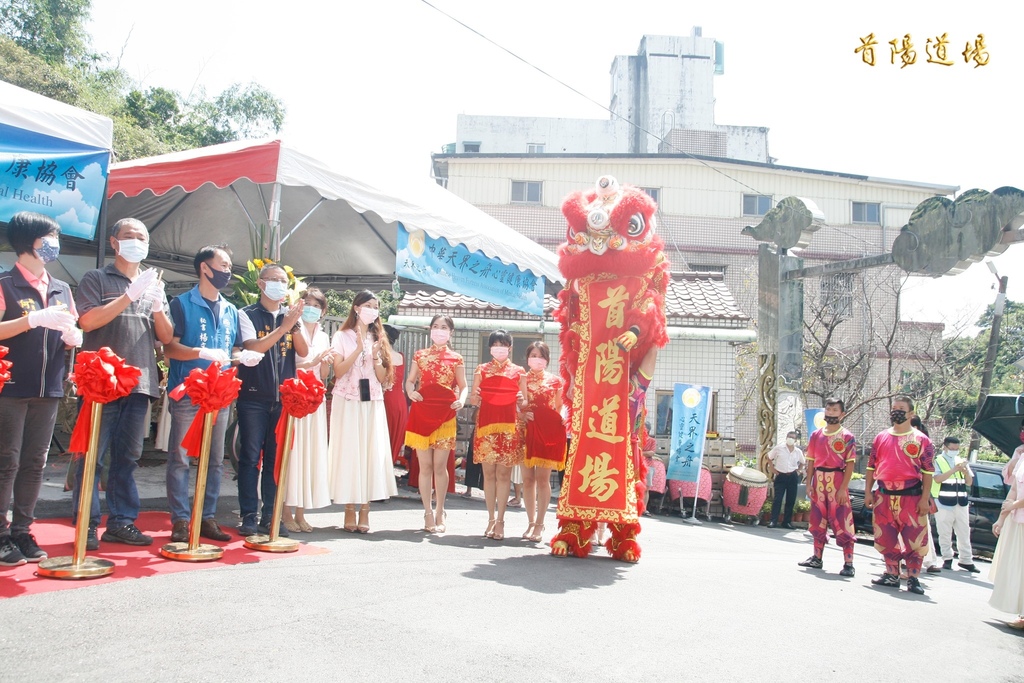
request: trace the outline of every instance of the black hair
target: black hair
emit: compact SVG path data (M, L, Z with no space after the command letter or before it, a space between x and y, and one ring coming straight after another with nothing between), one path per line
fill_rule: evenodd
M432 328L434 324L439 320L443 320L451 331L455 331L455 326L453 318L447 315L438 314L433 316L428 327Z
M953 436L946 436L943 442L943 446L954 444L959 445L961 442L957 437Z
M496 344L502 344L511 347L514 339L510 333L503 329L497 329L489 335L488 344L488 349Z
M826 397L824 404L826 408L833 405L838 405L842 413L845 413L845 404L843 400L839 398L835 397Z
M910 425L914 428L923 433L927 436L929 432L927 428L922 421L919 416L915 415L910 421ZM901 400L898 397L897 400Z
M542 341L533 341L527 347L526 352L526 356L529 357L532 350L537 349L540 353L542 358L550 363L550 351L548 345Z
M50 217L35 212L23 211L14 214L8 223L7 230L7 237L16 254L32 253L34 249L34 244L37 239L50 235L60 235L60 225Z
M902 395L902 394L894 397L891 404L895 404L897 402L903 402L907 404L910 411L914 411L914 403L912 398L907 395Z
M388 324L384 324L383 327L390 343L393 347L398 340L400 336L400 332L397 328L392 325Z
M197 276L201 276L200 269L200 265L215 257L217 251L221 251L225 253L230 260L232 256L232 252L230 248L227 244L206 245L198 251L194 259L194 269Z

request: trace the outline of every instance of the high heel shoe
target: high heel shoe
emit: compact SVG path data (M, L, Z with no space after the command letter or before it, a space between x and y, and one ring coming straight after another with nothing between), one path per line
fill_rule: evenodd
M356 529L357 533L365 534L369 533L370 529L368 521L369 509L369 504L365 504L359 507L359 520Z
M424 523L423 530L427 533L433 533L436 531L436 527L433 522L434 518L433 513L429 512L424 512Z
M530 541L536 543L543 541L543 533L546 527L542 524L538 525L534 525L534 533L529 538Z
M436 516L435 519L435 532L442 534L446 532L446 521L447 513L444 511L442 511L442 521L439 523L436 522Z
M524 540L530 540L532 537L531 531L534 529L535 525L534 523L530 523L527 529L524 533L521 538Z
M492 518L488 520L488 525L484 535L487 538L493 538L494 536L495 519Z
M343 527L344 531L351 533L355 533L357 529L355 517L355 508L351 505L346 505L345 507Z
M494 524L493 537L492 535L493 540L499 541L504 539L504 520L496 520Z

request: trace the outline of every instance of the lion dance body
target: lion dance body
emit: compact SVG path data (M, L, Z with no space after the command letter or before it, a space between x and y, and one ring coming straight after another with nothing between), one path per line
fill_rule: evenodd
M670 270L660 238L655 235L656 203L639 188L619 185L613 177L602 176L593 191L572 193L561 207L568 224L566 243L559 248L559 268L566 280L554 318L560 322L561 369L572 438L557 510L560 530L551 541L552 555L586 557L591 551L591 538L599 522L607 523L611 533L606 545L613 558L636 563L640 556L639 536L645 475L640 449L644 437L645 397L657 351L668 343L664 305Z

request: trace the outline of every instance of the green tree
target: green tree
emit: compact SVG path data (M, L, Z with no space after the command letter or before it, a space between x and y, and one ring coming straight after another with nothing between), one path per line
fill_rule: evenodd
M85 28L91 9L91 0L5 0L0 6L0 34L8 36L19 46L42 59L50 65L74 65L88 58L90 40Z

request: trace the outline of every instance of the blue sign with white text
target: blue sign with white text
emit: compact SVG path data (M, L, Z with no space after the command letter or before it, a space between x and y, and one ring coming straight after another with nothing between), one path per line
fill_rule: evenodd
M0 123L0 221L7 222L16 212L31 211L52 217L60 225L62 234L88 239L94 236L105 189L110 150L95 148Z
M670 455L666 476L668 480L687 481L697 483L699 480L706 434L711 405L711 387L681 383L676 383L674 387Z
M476 251L471 252L463 245L453 245L445 239L432 237L422 230L409 230L399 222L396 259L396 274L499 305L539 316L543 314L545 283L544 278Z

